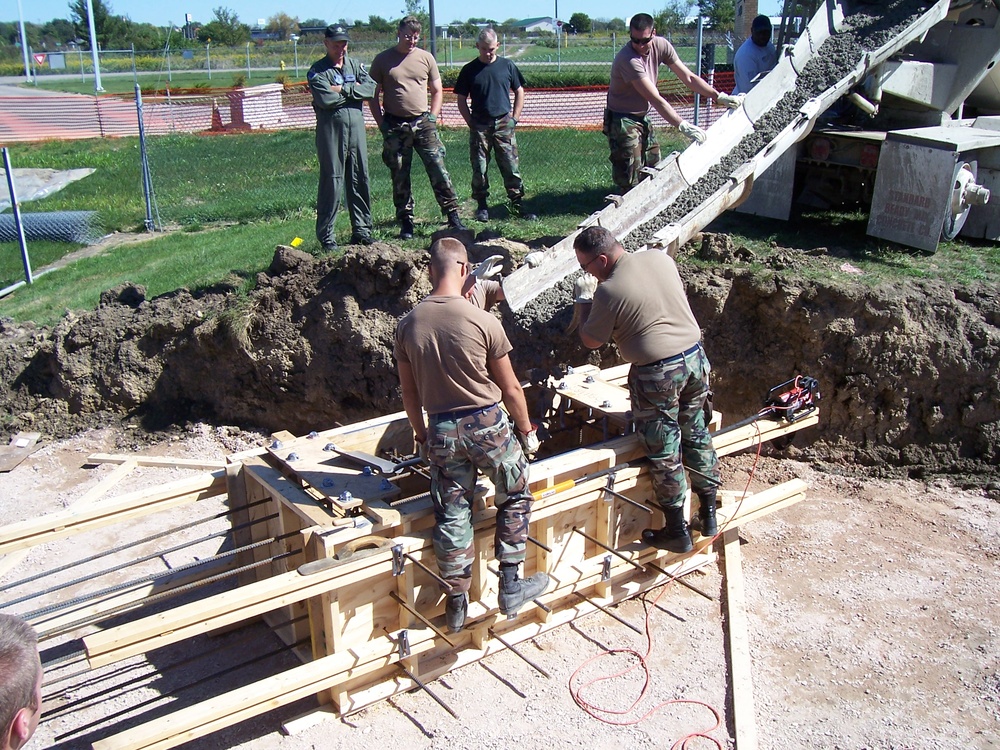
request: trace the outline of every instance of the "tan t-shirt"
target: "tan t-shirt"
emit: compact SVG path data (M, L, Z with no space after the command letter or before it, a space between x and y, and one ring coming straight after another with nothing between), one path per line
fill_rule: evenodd
M627 362L643 365L684 352L701 339L700 328L690 308L676 264L670 256L658 250L648 250L639 253L622 255L613 268L610 278L599 284L595 293L591 313L583 330L590 337L602 342L613 339Z
M649 110L650 104L635 87L633 82L640 78L648 78L656 86L660 64L671 66L678 58L672 44L663 37L654 36L648 56L644 57L635 51L631 43L626 44L615 56L611 70L607 99L607 108L615 112L644 116Z
M435 58L425 50L416 47L406 54L401 53L394 47L380 53L374 58L369 73L371 77L381 88L383 93L382 104L383 111L395 116L409 118L418 116L428 111L428 81L441 79Z
M471 291L468 297L469 301L478 308L485 310L489 310L497 303L499 294L502 289L500 282L490 279L481 279L476 282Z
M429 414L486 407L497 403L502 397L499 387L490 379L486 358L500 359L513 349L500 322L491 314L472 305L462 296L439 297L428 296L398 322L395 336L394 355L397 360L409 363L413 371L422 405Z

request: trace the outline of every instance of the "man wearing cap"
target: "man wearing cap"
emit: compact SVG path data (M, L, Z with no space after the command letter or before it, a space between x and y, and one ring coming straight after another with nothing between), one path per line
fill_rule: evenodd
M777 51L771 42L772 26L770 19L763 15L759 15L753 19L751 26L751 34L735 53L734 62L735 86L733 95L749 92L754 87L756 77L773 69L777 63Z
M613 181L623 193L638 184L643 166L653 167L660 161L660 150L649 115L651 107L688 139L702 143L707 137L705 131L683 119L659 92L657 85L660 64L667 66L689 90L729 108L739 108L740 98L718 92L685 66L668 40L656 35L653 19L649 14L641 13L631 17L629 28L630 40L617 54L612 63L603 131L609 142Z
M335 23L325 28L324 43L327 55L312 65L307 74L317 119L316 142L320 173L317 203L316 236L325 251L337 248L334 232L335 221L342 199L345 199L352 227L351 244L369 245L373 243L365 126L362 111L362 101L375 96L376 84L362 63L347 56L349 37L347 28Z
M382 158L391 173L393 185L393 198L401 239L411 239L414 233L413 212L414 204L411 190L410 169L414 150L419 155L428 174L435 197L451 229L466 230L459 216L459 202L444 163L445 149L435 126L443 105L443 88L436 60L430 53L418 47L421 29L420 21L413 16L407 16L398 23L397 45L378 54L372 62L371 74L377 85L375 96L369 100L370 111L384 138ZM428 108L428 90L430 94L430 104Z

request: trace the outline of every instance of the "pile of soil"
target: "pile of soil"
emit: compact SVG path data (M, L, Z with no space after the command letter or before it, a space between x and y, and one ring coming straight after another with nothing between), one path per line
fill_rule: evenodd
M96 310L68 315L52 329L0 322L0 405L9 416L9 430L35 430L58 438L92 427L132 421L150 432L198 421L301 434L401 409L392 351L394 324L429 290L424 253L380 244L322 260L281 245L249 296L226 286L193 294L185 289L150 299L141 287L127 284L105 292ZM1000 296L994 286L977 284L958 288L934 281L901 281L871 289L849 274L834 282L812 281L787 270L783 257L802 253L791 249L768 256L774 272L751 271L748 253L723 235L705 235L701 246L684 250L724 264L703 270L681 260L682 274L714 368L715 404L729 423L756 413L769 389L802 373L818 379L822 396L819 428L799 433L794 455L839 466L864 465L866 474L951 474L959 486L980 486L1000 497L1000 485L989 475L1000 457L1000 383ZM591 353L564 331L572 315L571 278L514 314L504 307L501 317L514 346L512 360L521 376L536 380L587 361L616 364L614 347ZM501 252L509 272L528 249L502 239L472 247L473 260ZM812 264L837 260L809 258Z

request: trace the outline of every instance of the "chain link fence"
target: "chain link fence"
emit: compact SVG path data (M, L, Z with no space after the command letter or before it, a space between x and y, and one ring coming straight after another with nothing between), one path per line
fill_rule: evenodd
M323 55L322 43L298 42L257 47L172 51L163 54L103 51L100 65L111 75L131 75L138 92L82 96L1 97L0 143L136 136L142 131L140 184L149 192L146 226L251 220L257 218L313 215L316 189L316 159L310 131L316 123L304 77L309 66ZM528 181L534 164L558 164L594 170L593 182L611 188L606 142L600 133L611 62L623 38L612 35L605 38L585 37L557 46L502 38L500 52L517 62L528 83L524 109L519 120L519 142ZM472 38L438 39L436 52L446 93L439 125L448 153L448 167L461 196L469 179L467 132L451 88L462 66L477 55ZM658 86L682 117L709 127L725 110L708 102L700 102L664 68ZM724 63L728 47L725 41L706 44L702 52L703 77L722 92L732 90L732 72ZM381 164L381 139L369 112L365 110L373 193L384 195L392 192ZM348 53L368 64L390 41L352 43ZM211 86L184 87L173 83L184 71L212 71ZM699 54L693 38L673 39L683 62L696 71ZM265 148L260 139L246 139L246 149L223 148L215 136L237 136L249 133L268 133ZM92 75L87 54L76 58L83 78ZM653 111L654 124L670 133L666 122ZM414 177L415 191L423 181ZM154 74L139 74L152 67ZM384 219L391 220L389 205Z

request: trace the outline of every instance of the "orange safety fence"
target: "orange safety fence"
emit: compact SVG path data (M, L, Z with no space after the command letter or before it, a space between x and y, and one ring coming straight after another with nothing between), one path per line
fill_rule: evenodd
M310 95L304 85L287 86L275 83L239 89L212 90L204 93L142 96L142 107L146 136L176 133L202 133L311 128L316 124ZM137 136L139 129L136 103L131 95L101 95L53 94L28 96L0 97L0 144L52 140ZM580 87L575 88L528 89L519 127L601 129L607 87ZM659 83L662 94L686 120L694 121L694 95L675 79L669 78ZM453 93L448 90L440 122L444 127L464 127ZM707 128L724 113L725 109L702 100L697 123ZM712 82L718 91L731 91L733 83L731 71L719 71ZM654 111L651 115L655 125L666 128L666 122ZM374 128L374 122L366 108L364 112L367 125Z

